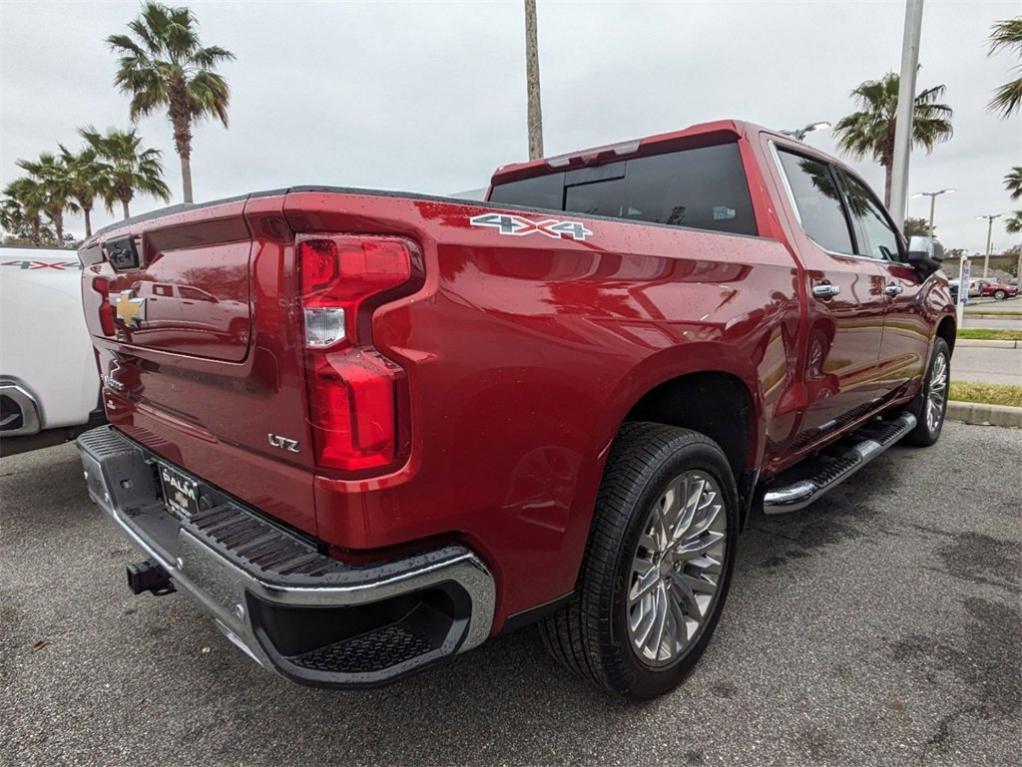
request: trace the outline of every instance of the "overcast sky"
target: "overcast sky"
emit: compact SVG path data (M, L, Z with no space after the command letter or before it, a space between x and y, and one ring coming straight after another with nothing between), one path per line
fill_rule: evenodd
M207 122L195 131L192 163L197 201L298 184L361 186L445 194L484 186L495 166L526 159L523 8L520 0L490 3L352 3L332 2L192 3L204 43L227 46L238 58L221 69L232 86L231 129ZM538 22L546 154L551 155L665 131L716 118L734 117L782 128L841 117L854 110L848 92L859 83L899 68L904 2L575 3L538 0ZM133 2L20 3L0 0L0 182L5 184L19 174L14 162L55 148L58 141L75 147L79 125L128 126L128 100L111 85L116 62L103 39L122 30L140 6ZM954 187L958 192L938 199L937 228L947 247L985 248L986 224L975 216L1012 209L1001 179L1011 166L1022 163L1022 116L1003 121L984 109L995 87L1009 78L1009 55L987 56L989 30L994 21L1022 13L1021 2L929 2L924 11L919 88L947 84L946 102L954 108L955 137L931 154L913 153L910 192ZM163 151L166 178L177 202L180 198L180 172L166 116L152 116L139 123L144 140ZM883 189L881 169L868 160L858 166L875 189ZM815 132L808 143L834 152L832 136ZM995 250L1013 244L1001 225L994 229ZM927 215L927 200L911 199L909 215ZM149 198L133 201L133 214L159 206ZM67 226L80 237L81 217L71 216ZM100 209L95 225L114 220Z

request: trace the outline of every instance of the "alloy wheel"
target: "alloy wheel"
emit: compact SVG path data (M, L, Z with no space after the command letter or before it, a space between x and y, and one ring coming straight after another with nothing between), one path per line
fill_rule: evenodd
M939 427L944 415L944 407L948 392L948 360L944 354L938 354L934 359L933 366L927 391L926 415L927 427L931 432L935 432Z
M724 505L724 496L716 480L704 471L689 470L673 479L651 508L633 556L628 585L627 616L629 635L634 652L644 664L656 667L669 665L681 657L697 639L709 616L720 587L727 542L727 515Z

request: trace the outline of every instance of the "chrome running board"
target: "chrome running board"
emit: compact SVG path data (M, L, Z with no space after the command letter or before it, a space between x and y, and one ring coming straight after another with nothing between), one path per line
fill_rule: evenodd
M802 509L851 476L896 443L916 426L917 418L910 413L904 412L891 421L881 420L871 422L852 433L851 438L860 437L859 441L837 453L830 449L778 476L773 485L763 495L762 506L764 513L774 515ZM800 478L785 482L785 474L797 474Z

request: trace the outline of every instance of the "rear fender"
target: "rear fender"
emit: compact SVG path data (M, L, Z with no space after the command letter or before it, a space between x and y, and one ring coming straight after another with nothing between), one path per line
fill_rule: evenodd
M662 350L646 359L622 378L615 390L605 419L601 422L597 436L597 454L601 473L611 445L628 414L645 395L664 383L694 373L724 373L739 379L747 389L752 403L752 412L748 425L748 448L746 458L746 467L758 466L763 456L763 398L758 376L751 355L742 355L741 350L731 345L714 342L697 342Z

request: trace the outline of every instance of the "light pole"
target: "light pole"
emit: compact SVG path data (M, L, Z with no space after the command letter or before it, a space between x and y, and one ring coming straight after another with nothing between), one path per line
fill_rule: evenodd
M809 124L801 128L796 129L782 130L781 133L794 138L799 141L803 141L808 133L818 130L823 130L831 128L831 123L824 121L820 121Z
M541 158L543 154L542 122L537 32L536 5L535 0L524 0L526 35L526 67L527 89L527 120L529 155L530 160Z
M921 192L912 196L917 197L926 196L930 198L929 226L930 236L934 236L934 223L935 201L936 197L946 193L952 193L955 191L952 187L933 192Z
M915 96L916 77L918 66L923 6L923 0L907 0L903 36L903 43L891 175L891 190L889 210L899 231L904 229L909 177L909 161L913 132L912 128Z
M1004 214L988 214L986 215L977 216L977 220L987 220L988 224L988 230L986 248L984 262L983 277L984 279L988 276L989 261L992 245L992 229L993 221Z

